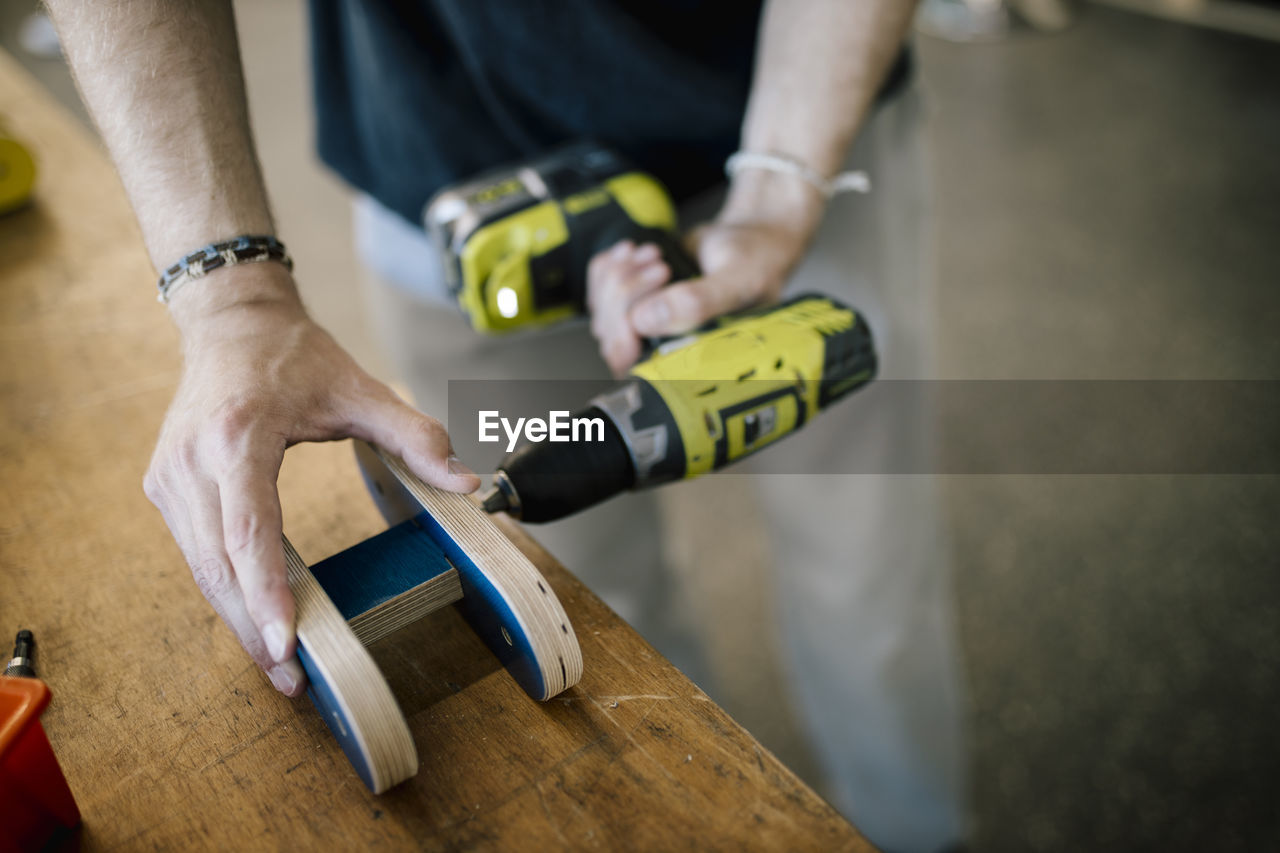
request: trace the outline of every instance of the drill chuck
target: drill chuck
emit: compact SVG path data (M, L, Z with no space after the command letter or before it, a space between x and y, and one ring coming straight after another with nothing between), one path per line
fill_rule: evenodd
M625 442L611 418L597 406L590 406L573 417L600 418L605 424L603 440L523 445L508 456L494 477L494 487L483 499L483 506L488 512L505 511L514 517L530 522L547 522L570 515L633 487L635 483L635 471Z

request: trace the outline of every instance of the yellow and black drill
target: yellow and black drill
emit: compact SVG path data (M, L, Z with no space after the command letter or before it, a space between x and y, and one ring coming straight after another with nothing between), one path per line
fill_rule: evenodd
M602 430L581 440L524 444L503 460L483 504L489 512L504 511L530 522L550 521L575 513L628 489L639 489L719 469L797 430L822 409L872 380L878 365L870 331L860 313L826 296L796 296L778 305L723 317L688 335L655 343L617 386L595 398L573 418L602 422ZM587 265L591 257L623 239L658 243L675 280L697 276L700 270L677 239L675 208L662 185L607 149L586 142L561 149L539 160L494 171L437 195L425 211L426 224L445 260L448 280L460 306L478 332L499 332L566 319L584 312Z

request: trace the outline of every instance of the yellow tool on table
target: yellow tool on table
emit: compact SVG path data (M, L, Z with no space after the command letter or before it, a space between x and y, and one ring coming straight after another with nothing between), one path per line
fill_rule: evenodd
M505 458L483 503L487 510L508 512L527 521L549 521L577 512L619 492L701 475L750 454L797 430L820 410L872 380L878 365L870 331L861 314L826 296L806 294L774 306L721 318L686 336L651 343L649 355L631 369L630 376L573 417L603 420L602 440L531 443ZM577 143L530 162L500 168L437 195L424 211L425 225L440 252L449 286L477 332L499 332L566 319L585 312L587 266L591 257L623 239L658 244L675 281L701 274L677 236L675 208L662 184L610 150L591 143Z
M0 124L0 215L21 208L30 200L35 180L35 165L27 149L16 140L8 136Z

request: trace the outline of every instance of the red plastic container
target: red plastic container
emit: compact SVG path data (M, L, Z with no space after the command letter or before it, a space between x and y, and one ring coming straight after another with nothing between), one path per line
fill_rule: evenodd
M60 828L73 828L80 823L80 813L39 719L51 696L50 688L37 679L0 677L0 852L40 850Z

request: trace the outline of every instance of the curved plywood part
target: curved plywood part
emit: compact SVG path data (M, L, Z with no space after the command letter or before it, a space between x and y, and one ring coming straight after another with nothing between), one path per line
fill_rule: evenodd
M353 445L357 462L366 486L377 508L389 525L394 526L404 522L421 512L422 508L417 500L385 465L376 449L365 441L354 440Z
M416 749L406 722L379 668L291 544L284 539L289 584L295 598L299 658L309 678L308 693L361 779L375 793L380 793L414 775L419 767Z
M375 467L384 467L427 513L427 530L458 571L464 594L460 605L471 624L526 691L535 698L544 701L575 685L582 675L582 659L578 641L561 603L528 558L497 528L487 514L468 496L447 492L424 483L397 458L375 447L357 451L366 467L366 477L380 481ZM381 466L374 466L368 462L368 449L374 453ZM390 502L396 500L384 486L382 496Z

